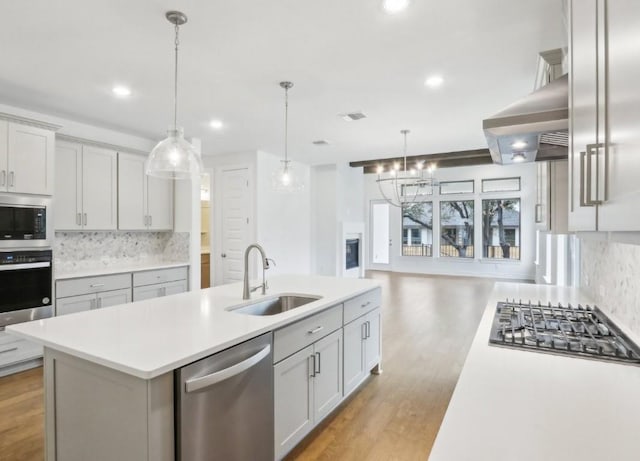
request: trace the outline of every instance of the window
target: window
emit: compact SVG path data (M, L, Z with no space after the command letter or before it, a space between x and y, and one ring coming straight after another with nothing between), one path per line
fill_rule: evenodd
M491 192L518 191L520 191L520 177L515 177L513 178L484 179L482 181L482 193Z
M415 202L417 203L405 204L402 208L402 256L432 256L433 236L433 206L432 202Z
M465 200L463 201L442 201L440 204L440 229L441 233L440 242L440 255L444 257L474 258L474 200Z
M474 180L467 180L463 181L456 181L440 182L440 195L472 193L474 192Z
M482 224L483 244L483 258L500 259L520 260L520 199L492 199L488 200L483 200Z

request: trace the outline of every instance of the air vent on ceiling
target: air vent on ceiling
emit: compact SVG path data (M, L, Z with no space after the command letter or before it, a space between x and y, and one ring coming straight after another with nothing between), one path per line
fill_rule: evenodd
M326 146L330 144L328 140L322 139L318 140L312 141L312 145L313 144L317 146Z
M349 113L346 113L338 115L344 120L347 121L357 121L363 119L367 117L363 112L353 112Z

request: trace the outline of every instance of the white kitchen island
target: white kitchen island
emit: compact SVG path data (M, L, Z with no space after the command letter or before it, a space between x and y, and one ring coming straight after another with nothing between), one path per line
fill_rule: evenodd
M289 325L327 318L337 319L319 335L337 336L340 353L338 364L340 398L334 397L328 410L335 407L347 394L342 392L342 352L347 340L342 334L343 325L370 318L377 308L378 322L367 320L361 330L367 333L362 339L371 337L371 325L375 325L373 337L377 337L377 355L370 355L378 368L380 363L379 284L373 280L291 275L270 278L267 296L252 294L252 300L242 301L242 284L235 284L15 325L7 328L8 332L45 345L45 395L46 451L48 460L174 460L174 370L268 332L275 332L274 363L281 349L283 359L295 351L294 347L312 347L312 341L283 335L283 340L278 344L278 332L295 332ZM321 298L303 306L275 315L257 316L232 312L232 308L283 294L312 295ZM288 437L287 451L292 440L299 441L311 428L304 432ZM366 358L366 347L357 343ZM362 372L356 385L366 378Z
M599 461L604 460L631 461L640 459L640 396L640 367L494 346L490 346L488 342L497 302L507 298L567 304L589 303L588 299L576 289L537 285L497 283L489 300L430 456L430 461L555 461ZM616 322L624 331L624 326Z

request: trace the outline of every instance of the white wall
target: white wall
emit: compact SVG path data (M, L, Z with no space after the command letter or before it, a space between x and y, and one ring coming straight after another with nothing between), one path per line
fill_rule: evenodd
M402 239L401 210L392 206L390 213L391 228L390 235L392 242L389 270L400 272L493 277L511 279L534 279L535 275L534 261L535 257L535 222L534 209L536 197L536 164L521 164L519 165L490 165L440 169L435 172L436 179L443 181L462 180L475 180L474 194L447 195L446 200L460 200L472 198L475 200L474 237L476 252L474 259L442 258L438 256L438 241L434 239L434 257L401 256ZM481 222L481 200L488 198L508 198L521 196L521 261L483 260L481 250L482 235ZM517 193L485 194L481 193L481 179L485 179L521 176L521 192ZM365 179L366 222L369 229L369 202L383 198L379 191L375 174L366 174ZM438 225L439 202L437 194L434 198L434 226ZM371 263L367 258L367 268Z
M257 154L256 205L257 231L257 240L264 248L268 256L276 261L276 266L270 270L270 274L284 273L309 274L311 267L311 216L310 167L296 162L292 162L293 171L298 175L305 186L303 190L295 193L287 193L275 191L272 185L272 173L281 166L281 158L259 150Z
M312 273L320 275L335 275L338 238L337 222L336 165L323 165L312 167L311 172L311 249L311 267Z

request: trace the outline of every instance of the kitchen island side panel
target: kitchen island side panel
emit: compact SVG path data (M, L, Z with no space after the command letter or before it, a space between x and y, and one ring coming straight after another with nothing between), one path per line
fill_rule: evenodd
M145 380L56 351L45 347L45 403L46 413L45 424L47 461L140 461L174 461L173 373L167 373L150 380Z

